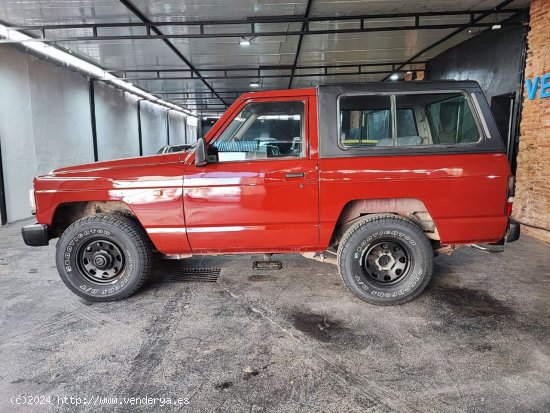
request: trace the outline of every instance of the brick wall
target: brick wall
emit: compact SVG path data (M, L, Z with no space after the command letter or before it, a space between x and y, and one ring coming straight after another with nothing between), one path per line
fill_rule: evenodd
M516 185L516 194L513 212L513 216L522 223L545 229L538 229L522 224L522 233L550 242L550 98L540 99L538 93L534 100L529 100L525 89L520 131L519 151L517 160ZM550 34L550 5L548 0L532 0L530 11L530 31L528 35L528 48L525 77L530 78L550 73L550 46L548 42Z

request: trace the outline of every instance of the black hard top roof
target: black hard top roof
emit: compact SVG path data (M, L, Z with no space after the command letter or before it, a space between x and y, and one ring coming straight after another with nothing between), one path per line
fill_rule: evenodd
M328 84L316 86L319 92L337 93L362 92L396 92L426 90L466 90L472 92L477 92L481 90L479 84L475 81L468 80L464 81L445 80L443 81L398 81L376 82L357 83L335 84Z

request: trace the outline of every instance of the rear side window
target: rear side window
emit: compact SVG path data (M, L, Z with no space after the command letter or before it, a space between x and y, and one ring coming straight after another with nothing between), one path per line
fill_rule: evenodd
M468 99L460 92L454 93L416 93L412 94L343 96L339 97L340 115L340 132L339 143L341 147L347 148L356 147L360 148L398 146L425 146L474 144L480 141L481 135L470 106Z
M474 143L478 142L481 136L478 129L468 102L464 95L457 95L445 96L442 100L440 95L430 95L435 101L426 105L426 112L428 119L433 142L439 144L451 144Z
M348 96L341 99L340 105L340 123L341 127L340 132L340 142L345 146L392 146L392 141L391 101L389 96L369 96L367 100L362 96Z

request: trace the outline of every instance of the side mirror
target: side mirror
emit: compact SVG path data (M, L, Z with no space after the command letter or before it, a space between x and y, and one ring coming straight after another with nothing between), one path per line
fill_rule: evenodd
M207 154L206 143L204 139L205 138L200 138L197 142L195 152L195 166L199 167L203 167L204 166L208 163L207 158Z

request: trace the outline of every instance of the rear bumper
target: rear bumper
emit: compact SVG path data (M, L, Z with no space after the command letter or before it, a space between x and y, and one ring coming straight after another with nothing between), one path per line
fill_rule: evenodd
M22 236L24 241L26 245L31 246L44 246L48 245L50 237L49 236L48 226L44 224L32 224L22 228Z
M507 228L504 238L504 239L506 243L513 242L519 239L520 235L520 223L511 218L509 218L509 222Z

